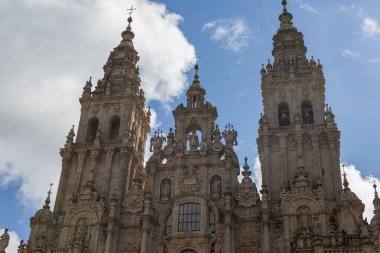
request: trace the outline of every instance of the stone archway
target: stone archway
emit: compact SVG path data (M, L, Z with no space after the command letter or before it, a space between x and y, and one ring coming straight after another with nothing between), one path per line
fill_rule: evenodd
M197 252L191 249L188 249L181 251L181 253L197 253Z

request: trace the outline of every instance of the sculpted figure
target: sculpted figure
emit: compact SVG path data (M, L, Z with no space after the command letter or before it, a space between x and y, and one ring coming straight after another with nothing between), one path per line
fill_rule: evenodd
M171 183L170 179L165 179L162 181L161 188L161 198L164 199L168 199L170 197L171 193Z
M197 135L195 130L193 130L191 135L188 136L188 137L190 144L190 150L192 151L197 150L197 149L199 145L199 139Z
M5 250L7 247L8 246L10 237L8 233L8 229L6 228L4 232L0 237L0 253L5 253Z

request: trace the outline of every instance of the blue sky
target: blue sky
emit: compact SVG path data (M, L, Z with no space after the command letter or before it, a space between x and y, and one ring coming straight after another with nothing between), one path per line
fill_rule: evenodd
M195 54L199 56L201 82L207 92L207 100L218 108L220 126L233 123L239 134L237 150L241 163L244 156L248 156L252 168L257 155L256 141L259 115L262 109L260 85L260 66L271 58L272 37L279 26L278 15L282 12L281 1L255 0L228 1L224 0L173 0L152 2L147 0L122 1L88 0L84 1L32 0L0 0L0 21L3 25L0 29L0 55L4 56L0 64L0 84L2 88L0 116L0 202L8 208L0 208L0 228L8 227L22 238L27 239L29 231L28 224L30 216L42 205L51 181L57 186L60 169L59 148L63 146L66 134L72 124L77 124L79 117L79 107L78 98L86 80L91 76L97 79L102 77L102 69L110 50L118 44L120 33L125 27L128 7L132 4L137 6L132 27L136 35L135 46L140 53L143 84L147 92L148 103L157 114L155 125L166 131L173 126L172 108L185 101L184 92L193 75L192 66L195 60ZM358 189L358 196L368 196L364 202L368 203L373 198L368 177L371 173L380 178L380 166L378 162L380 112L380 2L375 0L356 1L352 0L289 0L288 9L294 16L294 24L304 35L309 57L313 56L323 64L326 81L326 101L332 108L341 133L341 162L352 165L349 169L352 189Z

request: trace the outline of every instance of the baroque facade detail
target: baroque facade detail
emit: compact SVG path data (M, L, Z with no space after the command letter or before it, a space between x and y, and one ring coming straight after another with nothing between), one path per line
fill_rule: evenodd
M380 252L380 200L375 183L375 215L370 223L363 219L364 205L351 189L344 173L342 182L340 170L340 135L332 110L325 103L325 81L321 62L307 58L303 35L293 24L293 15L287 11L287 1L283 1L283 11L279 17L280 26L273 38L273 60L261 69L263 112L260 118L257 142L262 173L262 187L253 182L247 157L241 169L236 151L238 132L231 123L220 129L217 123L218 109L206 100L206 92L200 80L198 63L194 69L194 78L186 94L186 103L179 104L173 111L175 126L165 134L158 129L150 140L151 157L144 164L144 151L149 131L150 111L145 108L144 92L141 88L138 67L139 56L133 45L132 18L128 17L128 25L119 44L111 53L104 67L104 75L93 88L92 79L86 82L80 99L81 113L77 134L72 127L60 152L62 159L62 169L54 209L50 208L50 191L43 207L30 220L31 233L28 242L20 241L18 253L271 253L373 253ZM0 238L0 252L4 252L10 238L6 231Z

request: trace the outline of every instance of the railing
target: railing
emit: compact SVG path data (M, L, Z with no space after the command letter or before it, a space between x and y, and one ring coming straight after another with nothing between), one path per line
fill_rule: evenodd
M66 253L69 251L65 249L54 249L50 251L52 252L50 253Z
M294 130L294 126L285 126L281 127L269 128L270 133L273 134L286 133L290 132ZM325 128L325 124L302 124L301 127L302 130L306 132L310 131L323 129Z

